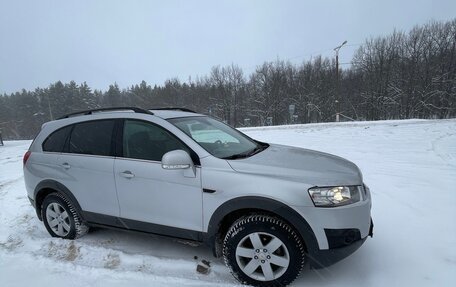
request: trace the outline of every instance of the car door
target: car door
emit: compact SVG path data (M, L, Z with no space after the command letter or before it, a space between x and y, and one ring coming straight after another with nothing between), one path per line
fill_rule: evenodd
M113 136L115 120L97 120L77 123L73 126L63 152L57 157L57 163L59 166L58 180L68 188L74 195L84 212L85 219L89 221L99 221L100 218L106 218L99 215L109 215L115 217L119 216L119 208L116 191L113 170L114 163Z
M184 150L191 154L192 152L186 145L175 136L157 124L145 121L126 119L122 129L122 156L115 159L114 170L122 222L129 228L170 235L177 235L173 232L184 232L177 237L192 238L191 232L185 234L185 230L202 232L202 195L200 166L195 168L195 173L189 174L189 170L181 169L173 170L163 169L161 165L162 156L166 153L173 150Z

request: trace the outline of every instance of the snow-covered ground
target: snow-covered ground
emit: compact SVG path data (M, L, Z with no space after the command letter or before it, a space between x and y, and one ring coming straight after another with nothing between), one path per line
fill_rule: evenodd
M398 121L317 124L243 129L247 134L259 140L320 150L344 157L356 163L363 172L365 181L371 188L373 199L374 238L368 240L355 254L343 261L324 270L306 270L293 286L456 286L456 120L409 120ZM27 199L22 177L22 157L29 145L29 141L6 141L4 147L0 147L0 286L215 286L233 286L237 284L221 261L212 258L210 251L204 247L193 247L171 239L106 230L97 230L76 241L54 239L49 236ZM196 266L199 259L209 259L213 265L209 276L196 273Z

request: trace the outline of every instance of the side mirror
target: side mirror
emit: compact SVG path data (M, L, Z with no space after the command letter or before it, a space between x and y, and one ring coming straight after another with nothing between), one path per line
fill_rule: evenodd
M188 153L183 150L173 150L163 155L162 160L162 168L165 169L185 169L190 168L193 164L192 160Z
M161 163L163 169L169 170L173 170L184 169L184 177L196 177L196 170L192 160L190 156L186 151L182 150L173 150L163 155Z

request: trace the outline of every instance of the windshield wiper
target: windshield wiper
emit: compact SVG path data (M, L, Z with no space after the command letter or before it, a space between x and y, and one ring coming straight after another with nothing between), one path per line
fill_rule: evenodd
M236 154L226 157L222 158L225 159L233 159L246 158L254 155L262 151L267 147L263 146L258 146L253 149L249 151L242 153Z
M252 151L249 155L250 156L252 156L266 149L267 146L259 146L257 147L253 150Z

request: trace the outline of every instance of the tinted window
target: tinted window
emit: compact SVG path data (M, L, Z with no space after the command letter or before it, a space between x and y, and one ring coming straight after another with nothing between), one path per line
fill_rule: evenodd
M189 149L179 140L173 135L161 127L141 121L127 120L125 122L123 134L123 157L157 161L161 161L163 155L170 151L179 149L184 150L190 153Z
M89 122L79 123L75 125L70 137L69 148L69 152L73 153L95 155L99 155L106 156L111 155L111 140L113 132L114 122L113 120L103 120L101 121L93 121Z
M71 126L67 126L67 127L62 128L52 133L44 142L42 147L43 151L52 152L62 152L66 141L69 134L71 130Z

